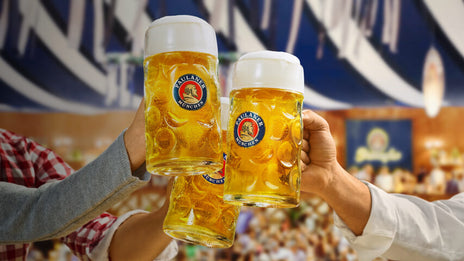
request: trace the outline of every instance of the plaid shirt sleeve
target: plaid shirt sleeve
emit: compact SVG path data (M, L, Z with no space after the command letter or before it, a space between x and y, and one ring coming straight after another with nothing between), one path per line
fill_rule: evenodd
M1 172L0 181L8 182L29 187L37 188L50 181L61 180L72 174L75 171L55 153L51 150L42 146L33 140L15 134L14 133L0 128L0 152Z
M72 251L81 260L100 260L98 261L110 260L109 253L109 248L114 234L120 225L132 216L141 213L147 213L147 211L139 210L132 210L119 217L116 217L106 213L99 216L71 234L61 239ZM156 261L161 261L172 260L177 255L178 249L176 241L172 240L170 244L153 260Z
M0 128L0 160L1 166L0 177L0 181L8 182L33 188L37 188L48 182L61 180L72 174L75 171L66 163L56 153L32 140ZM89 260L89 253L100 241L103 237L105 232L113 225L117 218L107 213L104 213L99 216L69 235L61 239L63 240L81 260ZM29 244L17 244L15 245L0 245L0 260L24 260Z
M34 166L36 181L36 186L38 187L50 181L61 180L72 174L74 171L63 159L50 149L45 148L34 142L28 142L30 156Z
M30 139L15 134L9 131L0 128L0 181L8 182L33 188L37 188L46 183L52 181L61 180L72 174L73 169L67 164L53 151L42 146ZM73 251L73 253L82 260L91 260L92 258L97 260L108 259L107 252L112 236L119 226L124 220L141 211L132 211L118 218L107 213L102 214L67 236L60 239ZM15 245L0 245L0 260L25 260L29 244L17 244ZM159 260L168 260L173 258L177 252L177 246L174 241L159 257ZM99 256L95 258L97 252L99 252Z
M61 238L61 241L66 244L77 257L81 260L91 260L90 254L94 247L102 240L105 235L105 232L111 228L114 224L117 219L118 218L108 213L103 213L80 228L65 237Z
M72 233L60 239L64 243L65 243L80 260L91 260L90 254L94 247L97 246L104 236L106 231L110 229L117 219L118 218L108 213L104 213L89 222ZM34 142L29 141L28 144L31 160L35 171L36 183L37 186L43 185L49 181L58 180L62 180L74 172L72 168L51 150L45 148Z

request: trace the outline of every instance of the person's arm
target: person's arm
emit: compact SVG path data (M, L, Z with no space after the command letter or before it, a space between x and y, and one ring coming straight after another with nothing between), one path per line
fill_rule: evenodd
M162 208L154 212L149 213L138 210L127 213L117 219L113 216L106 216L103 218L97 218L64 239L74 252L82 258L84 256L92 260L171 260L177 253L177 243L164 233L162 229L163 222L169 205L169 199L171 183L166 194L166 200ZM130 127L126 133L125 138L126 144L130 144L131 146L126 145L131 163L135 163L135 167L145 161L145 146L143 105L141 105ZM85 238L76 238L80 235Z
M163 232L162 227L164 219L168 209L170 190L173 183L169 183L166 195L166 200L162 208L156 212L146 213L135 215L121 224L115 232L110 244L109 251L112 261L123 260L152 260L157 257L163 260L167 260L173 258L177 253L177 245L172 239ZM127 146L127 149L131 156L131 162L136 162L140 163L145 161L145 150L141 151L140 147L145 148L145 137L144 133L145 127L144 114L144 103L142 99L142 103L131 125L135 127L126 132L132 134L127 136L127 142L133 146Z
M16 178L23 178L24 173L14 173L24 168L13 168L7 159L12 155L24 157L19 164L32 164L28 170L35 171L31 175L36 177L43 185L38 188L31 188L6 182L0 182L0 243L5 244L38 241L61 237L75 230L145 184L149 180L150 176L141 165L145 159L144 135L140 136L140 130L144 129L143 115L144 105L143 100L133 122L126 132L123 132L109 148L95 160L61 181L56 180L66 177L72 170L53 152L28 139L24 139L22 147L12 153L13 147L21 143L7 144L2 144L2 151L6 152L2 159L2 175L7 177L5 181Z
M72 233L62 239L79 259L102 260L171 260L177 253L177 243L164 233L162 229L163 222L169 205L169 197L172 184L170 182L166 196L166 200L161 209L150 213L139 210L131 211L117 218L107 213L101 215ZM145 161L144 118L143 113L144 107L141 105L130 127L125 134L124 138L131 165L133 170Z
M303 112L303 123L304 127L303 136L303 148L301 157L302 161L302 173L301 190L308 192L314 193L326 201L353 232L356 236L361 234L368 220L371 207L371 199L369 190L367 186L344 170L337 161L335 144L330 132L329 126L324 119L312 111L307 110Z
M303 115L304 131L303 151L301 157L303 164L303 168L301 188L305 191L314 193L326 200L336 213L335 222L342 230L344 234L357 252L360 260L371 260L380 255L395 260L464 260L464 249L462 245L464 238L464 194L462 193L449 200L430 202L412 196L393 194L389 194L368 183L363 183L354 178L341 168L336 159L335 145L326 121L312 111L305 111Z
M162 229L165 216L166 215L169 203L167 201L161 209L155 212L147 213L141 213L132 217L123 223L115 232L108 251L112 261L137 260L171 260L177 253L177 245L173 239L166 235Z
M367 184L370 190L372 199L372 207L370 216L362 235L355 236L342 220L335 216L335 224L342 229L342 232L358 253L360 260L373 260L377 255L393 260L421 260L425 261L440 260L464 260L464 250L461 245L464 240L464 193L459 194L449 200L429 202L414 196L398 194L390 194L371 184Z
M61 239L80 260L97 260L102 261L106 260L171 260L177 253L177 243L162 232L162 227L165 211L162 209L156 212L150 213L139 210L132 211L118 217L105 213L96 218L72 233ZM111 248L111 259L110 258L110 246Z
M73 231L104 211L146 183L149 177L142 177L142 180L132 175L128 158L124 148L122 134L107 150L94 161L63 180L48 182L38 188L28 188L23 186L5 182L0 182L0 205L2 210L0 214L0 244L39 241L63 236ZM67 166L60 164L46 164L54 167L43 170L50 176L56 176L56 172L63 171ZM54 161L56 155L50 151L47 155L47 159Z

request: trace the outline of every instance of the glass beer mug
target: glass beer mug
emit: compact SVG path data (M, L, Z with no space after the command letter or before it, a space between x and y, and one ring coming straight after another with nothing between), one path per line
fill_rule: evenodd
M218 58L216 38L214 29L202 19L192 16L181 15L164 17L154 21L146 31L144 57L145 111L146 166L149 173L169 176L202 174L218 171L222 166L222 154L220 128L219 124L220 116L217 71Z
M228 203L262 207L295 207L299 205L301 172L300 165L300 155L302 144L302 121L301 114L303 101L304 83L303 69L298 58L288 53L267 51L259 51L243 55L235 64L232 81L230 116L227 135L227 150L228 156L225 169L226 177L225 181L224 200Z
M176 239L209 247L217 247L224 248L229 247L233 244L235 233L236 222L240 211L240 207L224 203L223 199L224 177L224 170L217 172L208 174L182 177L176 177L173 185L168 212L164 220L163 229L165 233ZM227 127L228 109L229 105L228 98L221 98L221 114L223 119L222 130L226 132ZM223 138L224 144L226 136L225 132ZM224 153L224 162L226 157Z

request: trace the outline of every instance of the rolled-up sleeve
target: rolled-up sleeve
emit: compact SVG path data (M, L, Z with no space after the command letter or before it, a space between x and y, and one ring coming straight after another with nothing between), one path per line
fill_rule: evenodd
M361 236L355 236L342 220L335 213L335 223L341 230L350 243L357 252L360 260L372 260L379 256L395 260L464 260L464 249L461 244L464 240L464 194L462 193L448 200L429 202L414 196L398 194L389 194L371 184L367 184L371 193L372 205L370 216Z
M372 203L372 207L368 222L365 227L362 235L356 237L354 234L346 225L336 213L334 215L334 221L336 226L340 228L343 234L357 252L360 261L367 260L372 260L377 257L382 255L392 244L397 228L397 222L394 204L388 199L388 194L385 192L370 184L367 184L371 193Z

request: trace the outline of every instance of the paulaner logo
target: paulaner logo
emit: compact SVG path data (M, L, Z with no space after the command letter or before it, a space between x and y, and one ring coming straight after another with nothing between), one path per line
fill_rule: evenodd
M250 147L255 145L259 143L263 139L265 132L265 127L264 122L261 117L257 114L253 112L244 112L238 116L235 122L234 131L234 137L235 141L239 146L246 147Z
M225 153L223 153L223 166L222 170L210 175L208 174L203 175L203 178L209 182L213 184L224 184L224 178L225 174L224 174L226 159L227 157Z
M207 90L206 85L202 79L198 76L194 74L185 74L178 78L173 88L173 94L174 98L178 105L185 109L190 110L197 110L203 107L206 102L207 94Z

